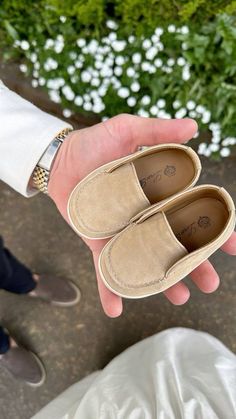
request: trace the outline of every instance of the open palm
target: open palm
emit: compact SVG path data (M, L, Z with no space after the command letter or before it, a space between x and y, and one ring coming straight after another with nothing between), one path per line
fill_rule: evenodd
M56 204L63 217L68 221L67 212L67 204L69 196L76 184L92 171L104 164L129 154L135 152L139 146L149 146L161 143L174 142L181 143L186 142L193 137L197 130L197 123L191 119L173 120L146 118L123 114L91 127L75 131L71 134L61 147L53 167L49 184L49 194ZM99 293L104 311L109 317L118 317L122 312L122 299L106 288L100 277L98 269L98 259L102 249L108 240L84 240L92 252L97 276ZM209 261L205 261L190 274L191 278L201 291L208 293L215 291L219 284L219 276ZM181 281L165 291L165 296L174 304L183 304L189 299L190 293L188 287ZM236 254L236 232L231 237L221 249L230 254Z

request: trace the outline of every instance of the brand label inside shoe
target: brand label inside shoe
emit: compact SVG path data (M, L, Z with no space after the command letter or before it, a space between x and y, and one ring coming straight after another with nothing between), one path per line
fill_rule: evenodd
M167 165L162 171L162 169L155 172L141 179L140 182L141 186L144 187L148 184L146 183L156 183L160 181L161 181L164 176L171 177L175 175L176 173L176 168L175 166Z

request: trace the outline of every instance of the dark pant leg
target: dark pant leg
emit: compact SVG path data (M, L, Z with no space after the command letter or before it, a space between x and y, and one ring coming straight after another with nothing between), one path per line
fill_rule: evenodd
M33 279L32 272L25 266L14 257L8 249L4 248L3 240L0 236L0 289L3 289L13 293L23 294L27 293L31 291L35 288L36 284L35 280Z
M8 333L7 335L2 327L0 327L0 354L3 354L7 352L10 346L9 338Z

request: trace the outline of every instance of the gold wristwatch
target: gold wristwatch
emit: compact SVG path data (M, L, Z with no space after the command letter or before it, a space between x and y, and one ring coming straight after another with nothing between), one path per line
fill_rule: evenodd
M42 192L48 195L48 185L50 174L51 168L57 153L59 150L63 142L68 135L73 129L67 128L59 133L53 140L50 144L38 163L33 173L33 186Z

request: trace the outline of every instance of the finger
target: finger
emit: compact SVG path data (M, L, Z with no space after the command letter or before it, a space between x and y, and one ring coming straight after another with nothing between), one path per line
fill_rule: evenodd
M204 261L204 262L191 272L190 276L192 280L201 291L205 293L210 293L215 291L218 287L220 283L220 280L218 275L216 271L212 265L208 260Z
M130 115L122 115L107 121L107 124L112 122L119 125L115 127L116 132L119 132L120 139L132 143L134 150L139 146L144 145L153 145L164 142L173 142L182 143L187 141L193 137L197 131L198 127L196 122L192 119L167 119L147 118Z
M230 238L225 242L221 248L223 251L231 255L236 255L236 232L233 232Z
M122 299L118 296L113 293L106 287L101 278L99 272L98 265L99 253L94 251L93 256L95 267L97 278L98 287L101 303L104 311L106 315L112 318L114 318L120 316L123 310Z
M175 305L181 305L185 304L188 300L190 296L190 292L187 286L182 282L178 282L178 283L174 285L164 292L165 295L170 302Z

